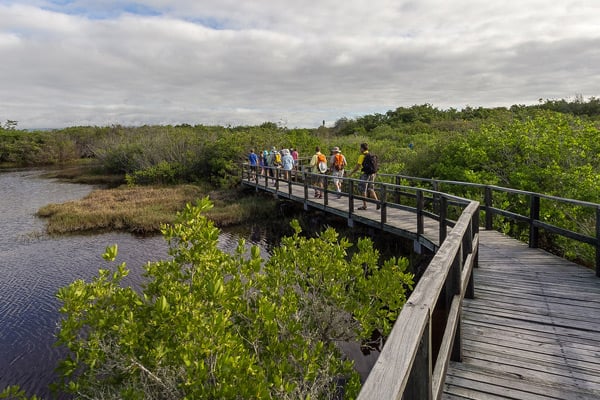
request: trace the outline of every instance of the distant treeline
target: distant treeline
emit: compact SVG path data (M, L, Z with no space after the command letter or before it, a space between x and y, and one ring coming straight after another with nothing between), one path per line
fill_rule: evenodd
M103 173L123 174L132 183L173 183L205 181L217 186L231 186L237 183L238 165L245 160L250 149L297 148L302 156L311 156L316 146L326 149L340 146L351 164L357 157L360 142L368 142L372 150L379 153L383 171L426 177L487 182L524 189L565 194L565 184L558 190L553 168L561 168L561 176L575 168L580 175L584 166L589 167L588 175L597 171L597 135L600 118L600 99L583 100L579 97L574 100L545 100L536 105L488 108L439 109L429 104L400 107L382 114L370 114L353 119L341 118L331 127L321 126L315 129L289 128L269 122L256 126L241 126L233 127L193 125L127 127L119 125L102 127L82 126L53 130L27 131L17 129L17 121L9 121L0 128L0 166L35 166L63 164L81 160L92 160ZM594 197L589 191L584 197L590 201Z
M351 165L357 161L360 143L367 142L371 151L379 156L380 172L430 178L490 184L592 202L600 204L600 99L577 100L547 100L531 106L515 105L509 108L472 108L441 110L429 104L400 107L383 114L370 114L353 119L341 118L331 127L321 126L315 129L289 128L269 122L256 126L241 126L233 127L193 125L127 127L118 125L106 127L81 126L49 131L24 131L16 129L16 120L0 128L0 164L4 166L34 166L84 162L95 166L99 172L120 175L129 184L170 184L203 182L219 189L239 185L239 167L251 149L258 151L272 148L297 148L301 156L311 156L318 145L325 152L335 146L340 147ZM541 218L569 229L585 233L595 232L595 215L582 214L578 209L562 210L548 209ZM575 245L551 243L571 252L570 259L590 259L590 249L578 250ZM515 211L526 215L528 204L506 198L496 200L508 202ZM524 233L507 224L506 232L518 237Z

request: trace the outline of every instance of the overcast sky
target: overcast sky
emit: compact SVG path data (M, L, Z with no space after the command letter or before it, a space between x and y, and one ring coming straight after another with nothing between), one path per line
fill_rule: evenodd
M160 124L253 125L269 121L290 127L318 127L324 119L328 127L343 117L349 118L427 103L440 109L537 103L539 99L572 99L575 95L600 97L600 0L411 0L151 0L135 2L112 0L0 0L0 124L9 119L18 121L18 128L56 128L79 125L127 125Z

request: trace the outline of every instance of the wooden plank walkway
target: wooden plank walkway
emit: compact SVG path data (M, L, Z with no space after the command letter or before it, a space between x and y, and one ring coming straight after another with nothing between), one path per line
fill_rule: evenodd
M463 362L451 362L446 376L443 398L447 400L468 399L484 400L499 399L547 400L600 399L600 280L593 271L541 250L530 248L525 244L495 231L480 230L479 267L474 270L475 299L464 299L462 322ZM305 198L302 186L293 185L291 191L286 185L277 193L286 192L285 197L312 207L347 217L349 210L349 198L338 199L330 195L326 205L322 199ZM403 230L416 231L416 217L407 211L389 209L387 224ZM371 204L370 210L357 212L351 217L355 220L376 226L380 215ZM437 240L438 222L429 219L425 225L425 234L432 242ZM275 188L262 185L258 188L276 193Z
M600 399L600 279L590 270L538 249L531 249L525 244L494 231L480 231L479 267L474 270L475 299L463 301L463 362L451 362L446 378L444 399Z
M286 198L296 202L303 203L307 207L331 213L344 218L349 218L349 222L354 221L387 231L407 238L416 240L426 247L432 250L438 247L439 241L439 222L431 218L424 217L423 235L417 235L417 217L415 213L396 208L390 203L386 210L386 222L381 224L382 211L376 209L376 205L372 202L368 203L367 210L358 210L358 206L362 206L362 198L358 197L350 198L347 193L342 193L339 199L334 191L327 193L327 198L313 198L314 189L310 187L306 196L303 184L293 183L290 187L286 181L280 181L278 188L274 187L269 178L269 185L265 185L265 181L262 177L258 184L252 181L245 180L241 182L250 187L254 187L258 190L272 193L282 198Z

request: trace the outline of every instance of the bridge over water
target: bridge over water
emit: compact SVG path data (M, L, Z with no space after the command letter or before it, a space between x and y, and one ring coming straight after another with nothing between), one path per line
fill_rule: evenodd
M274 170L274 179L256 174L245 164L242 176L242 185L303 204L306 209L318 209L346 219L349 226L364 224L413 240L417 249L422 246L436 253L398 318L376 363L363 386L359 399L562 399L600 399L600 245L600 205L492 186L394 176L381 176L376 188L380 197L380 210L369 200L367 210L356 210L354 205L362 205L362 199L355 194L356 180L345 178L342 197L327 189L321 199L312 197L314 176L306 171L298 171L288 180L281 179L280 170ZM537 248L541 229L590 247L596 262L596 272ZM585 210L595 226L592 235L554 226L540 219L540 214L548 204L555 208L565 205ZM498 216L528 225L529 243L523 243L493 230L494 220ZM494 197L525 200L529 207L528 216L494 206ZM470 194L481 190L481 197L475 200L443 193L441 186L458 186Z

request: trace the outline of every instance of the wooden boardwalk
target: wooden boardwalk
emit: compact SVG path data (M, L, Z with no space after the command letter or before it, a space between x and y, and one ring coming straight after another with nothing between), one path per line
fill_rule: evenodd
M538 249L530 248L525 244L495 231L479 230L479 263L474 272L475 299L463 299L462 330L462 362L450 362L445 381L443 399L451 400L462 399L521 399L525 400L558 399L600 399L600 280L593 271ZM330 194L326 203L321 199L306 198L301 186L281 187L279 192L274 188L263 186L258 189L270 191L312 207L343 216L349 216L349 198L337 199ZM402 230L416 230L416 217L408 211L390 209L385 228L392 231L394 226ZM371 204L370 209L350 216L353 220L377 226L380 215ZM426 220L424 233L432 243L437 241L437 221Z
M445 384L444 399L600 399L600 279L590 270L538 249L532 249L525 244L494 231L480 231L479 267L474 270L475 300L463 299L463 362L450 362Z

